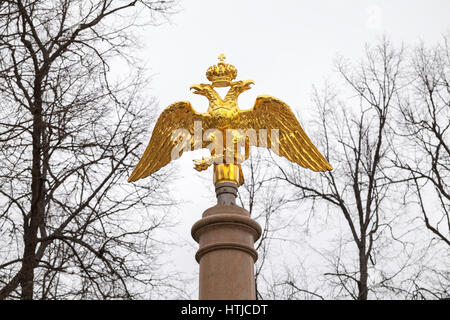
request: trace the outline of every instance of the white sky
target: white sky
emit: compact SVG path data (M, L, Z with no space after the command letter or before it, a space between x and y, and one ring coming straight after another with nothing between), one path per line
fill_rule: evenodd
M437 42L450 25L450 0L420 1L393 0L389 1L244 1L193 0L181 2L181 12L170 17L170 23L149 29L143 40L145 47L142 53L142 58L149 68L148 73L153 79L151 94L158 98L160 111L171 103L180 100L189 100L197 111L206 112L207 99L189 92L190 84L207 82L205 75L206 69L217 62L217 56L223 52L227 57L226 62L233 64L238 70L238 80L252 79L256 82L252 89L243 93L239 101L241 109L250 108L258 94L268 94L280 98L299 114L303 123L308 119L308 109L313 84L321 85L324 80L334 76L333 61L339 54L354 61L362 58L365 43L374 43L384 32L396 43L414 44L421 40L431 44ZM176 229L180 243L184 240L190 245L173 252L174 269L188 273L197 272L198 267L193 256L198 245L191 239L190 230L193 223L200 218L203 211L215 203L211 170L198 174L192 168L193 153L186 153L176 162L180 178L174 188L179 200L188 202L181 206L177 214L181 223Z

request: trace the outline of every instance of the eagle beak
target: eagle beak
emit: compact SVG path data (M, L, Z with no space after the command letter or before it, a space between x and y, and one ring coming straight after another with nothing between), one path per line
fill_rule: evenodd
M255 84L254 83L254 81L252 80L248 80L244 81L244 87L243 85L244 90L248 90L251 89L251 85Z
M190 90L194 90L193 94L201 94L203 93L203 89L201 85L199 84L195 84L190 86Z

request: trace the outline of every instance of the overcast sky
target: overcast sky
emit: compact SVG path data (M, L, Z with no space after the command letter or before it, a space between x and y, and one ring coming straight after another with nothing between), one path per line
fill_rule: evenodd
M393 0L389 1L272 1L225 1L211 0L207 1L192 0L180 2L180 12L170 17L170 22L150 29L143 39L145 46L142 55L149 69L147 74L153 78L151 94L158 98L160 112L171 103L180 100L189 100L197 111L206 112L207 98L192 94L189 90L190 84L206 82L205 73L207 68L217 62L217 56L223 52L227 57L226 62L233 64L238 70L237 80L253 79L255 83L252 89L243 93L239 100L241 109L251 108L258 94L268 94L280 98L290 105L300 116L302 123L309 119L308 114L313 84L320 85L325 80L335 77L333 63L336 57L340 55L355 61L361 58L366 43L374 43L384 33L396 44L403 42L407 45L415 44L422 40L429 44L437 42L450 27L450 0L422 1ZM180 220L180 225L176 229L180 243L184 240L190 245L173 253L175 269L195 273L198 267L194 257L197 246L190 236L190 229L193 223L200 218L203 211L215 203L215 197L212 185L212 170L197 174L192 168L192 158L198 158L198 152L184 154L175 164L180 171L178 183L174 187L179 200L186 201L176 214Z

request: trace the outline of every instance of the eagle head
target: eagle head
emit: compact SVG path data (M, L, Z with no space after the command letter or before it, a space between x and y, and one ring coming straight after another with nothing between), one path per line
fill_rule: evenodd
M251 85L255 84L253 80L241 80L239 81L238 81L231 83L231 87L234 89L239 93L241 93L247 90L251 89Z
M195 84L190 86L190 89L193 90L193 93L205 96L207 96L211 94L212 89L211 85L207 84Z

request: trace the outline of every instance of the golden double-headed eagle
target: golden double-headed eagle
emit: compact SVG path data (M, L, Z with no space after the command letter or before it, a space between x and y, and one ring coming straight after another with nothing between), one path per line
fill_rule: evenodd
M148 176L162 168L172 160L172 149L181 141L173 139L172 134L176 129L185 129L192 135L189 142L192 148L208 148L215 135L199 143L194 140L194 122L201 121L201 136L208 130L214 129L223 132L227 130L243 131L251 129L258 131L262 129L267 130L267 136L264 141L247 139L245 143L246 153L244 159L240 158L236 150L232 163L224 163L225 155L230 149L224 149L223 154L215 154L212 150L210 159L194 160L195 168L199 171L204 170L214 162L214 183L225 182L233 182L239 185L243 184L243 176L240 162L248 158L248 146L253 145L271 148L271 144L278 143L277 149L272 148L276 153L301 166L316 171L322 171L333 170L331 166L314 145L306 134L288 105L276 98L266 95L258 96L252 109L246 110L240 110L237 103L238 96L243 92L251 88L252 80L238 81L232 81L238 76L235 66L225 63L223 53L217 65L212 66L207 70L206 75L211 84L199 84L190 86L194 93L205 96L209 101L209 107L207 113L199 113L194 110L190 102L186 101L175 102L164 110L157 121L150 141L142 157L127 181L132 182ZM231 87L223 100L214 87ZM277 129L277 137L271 137L272 129Z

